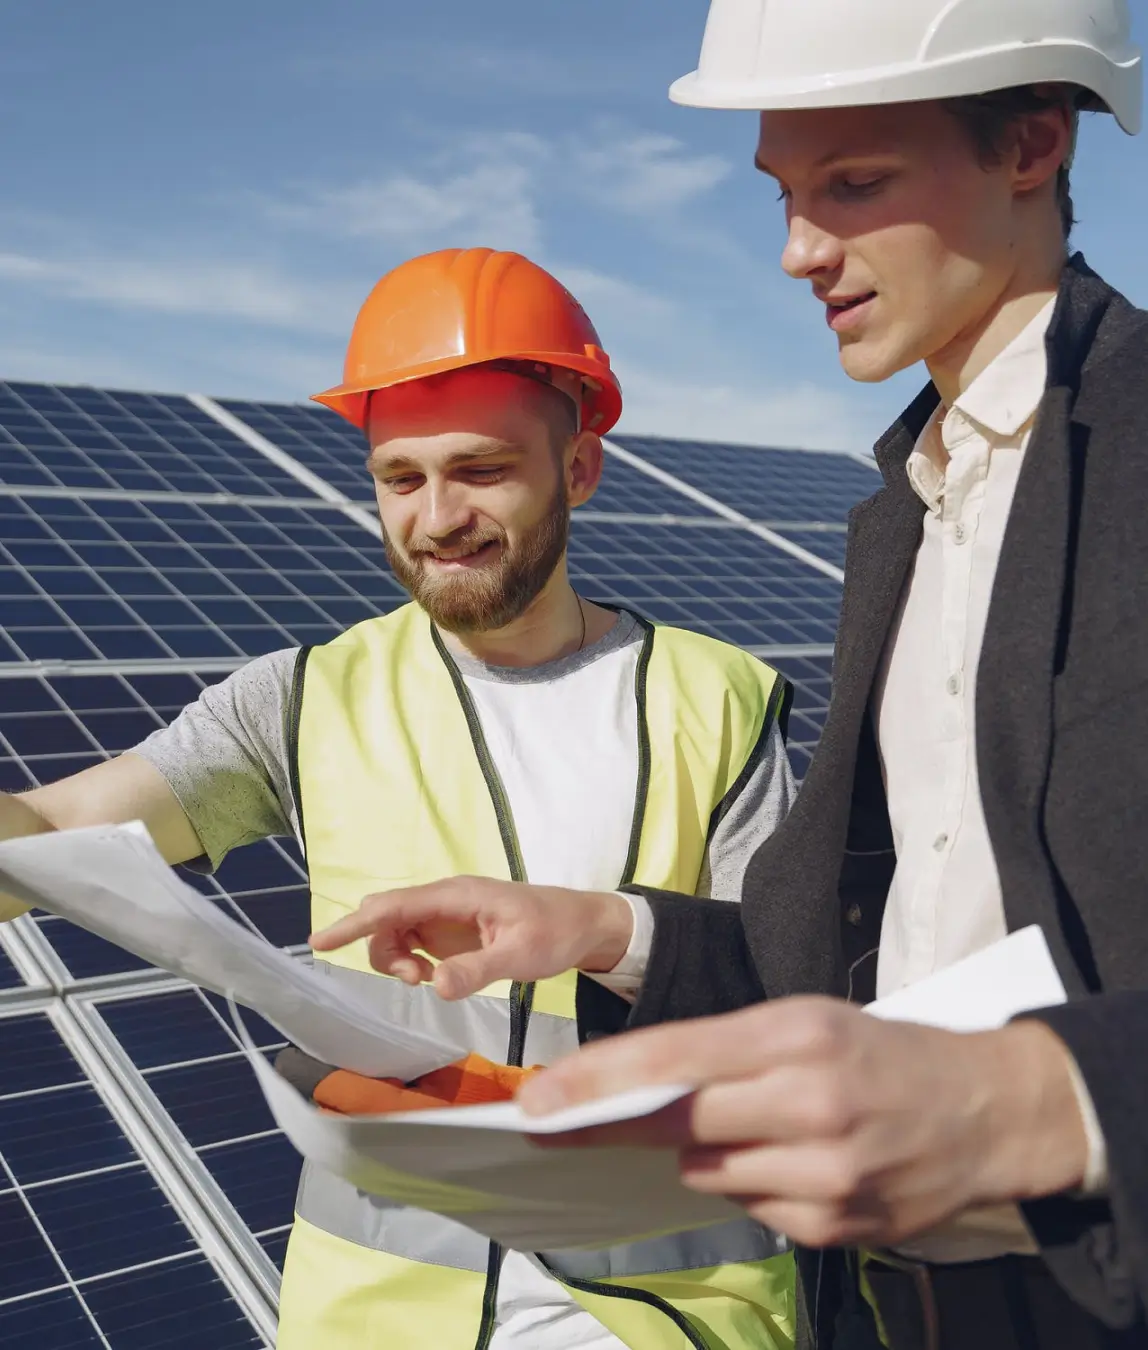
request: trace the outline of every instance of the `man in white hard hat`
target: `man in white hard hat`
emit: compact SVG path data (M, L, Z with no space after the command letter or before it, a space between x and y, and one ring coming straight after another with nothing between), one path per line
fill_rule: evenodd
M623 1138L681 1148L686 1184L735 1197L762 1221L803 1243L804 1334L818 1348L873 1343L865 1286L892 1350L1070 1350L1147 1344L1148 1262L1148 636L1148 320L1069 252L1069 171L1081 109L1110 111L1129 134L1140 126L1141 71L1126 0L712 0L699 69L673 88L680 103L762 110L757 166L779 184L790 227L784 269L813 286L851 377L872 382L923 361L931 382L876 447L886 486L853 512L833 699L820 747L791 817L755 858L741 910L713 920L676 895L551 894L466 879L372 904L319 943L395 929L394 912L434 945L439 919L472 923L474 952L434 980L452 998L497 976L532 978L546 963L555 913L569 954L575 913L585 915L583 962L646 964L642 991L630 1015L582 1033L727 1013L595 1044L529 1085L523 1102L537 1111L644 1081L696 1082L689 1108L621 1129ZM1032 923L1042 928L1070 1001L995 1032L964 1036L865 1017L853 1004L896 990Z

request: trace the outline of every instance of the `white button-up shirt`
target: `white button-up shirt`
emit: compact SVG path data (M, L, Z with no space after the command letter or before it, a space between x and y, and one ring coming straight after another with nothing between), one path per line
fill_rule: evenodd
M878 997L891 993L1002 939L1007 932L1000 882L984 816L978 780L975 713L977 672L996 570L1023 458L1047 379L1045 339L1055 302L1051 301L947 409L940 408L919 439L907 467L912 486L928 507L918 550L886 648L875 692L877 733L897 862L884 914L877 965ZM901 1250L934 1261L976 1260L1037 1249L1014 1205L974 1212ZM1074 1083L1090 1141L1090 1182L1098 1190L1104 1179L1104 1140L1087 1092L1078 1074Z
M1002 939L1007 933L998 875L982 810L977 772L975 706L977 670L997 564L1023 458L1047 376L1044 340L1053 307L1052 301L946 411L943 406L924 431L907 465L911 483L927 506L922 537L888 643L875 691L874 713L898 865L884 912L877 971L879 998Z

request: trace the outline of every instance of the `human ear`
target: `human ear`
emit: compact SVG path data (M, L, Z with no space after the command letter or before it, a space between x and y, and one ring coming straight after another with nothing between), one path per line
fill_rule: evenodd
M573 438L565 453L564 461L568 498L571 506L576 507L585 503L593 496L599 485L603 470L604 452L601 439L592 432L583 431Z

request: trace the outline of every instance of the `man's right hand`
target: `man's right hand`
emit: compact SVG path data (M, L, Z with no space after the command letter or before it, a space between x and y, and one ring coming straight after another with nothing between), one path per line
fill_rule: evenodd
M309 938L315 951L331 951L365 938L372 967L412 985L430 981L440 996L450 1001L467 997L501 979L531 981L555 976L571 969L602 973L612 970L625 955L632 933L632 913L628 902L618 894L538 886L474 877L456 877L425 885L366 896L358 910Z

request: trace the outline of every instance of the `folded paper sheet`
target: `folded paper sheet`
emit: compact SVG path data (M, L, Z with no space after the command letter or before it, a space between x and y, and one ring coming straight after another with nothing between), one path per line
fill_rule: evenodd
M690 1193L678 1184L675 1155L660 1149L541 1150L526 1137L643 1116L687 1094L687 1086L637 1090L542 1119L526 1119L513 1102L404 1114L388 1117L349 1117L324 1114L275 1073L248 1040L237 1011L240 1036L276 1120L301 1153L369 1194L444 1213L509 1246L524 1250L595 1247L726 1221L742 1213L725 1200ZM141 825L71 832L0 844L0 889L12 892L262 1014L298 1045L327 1062L375 1076L413 1078L461 1057L466 1048L443 1045L389 1024L231 920L164 866ZM1063 1002L1066 996L1039 928L1030 928L867 1009L874 1015L967 1031L992 1029L1026 1009Z

